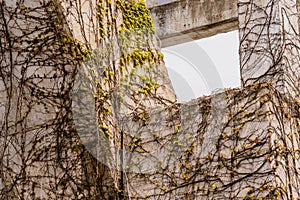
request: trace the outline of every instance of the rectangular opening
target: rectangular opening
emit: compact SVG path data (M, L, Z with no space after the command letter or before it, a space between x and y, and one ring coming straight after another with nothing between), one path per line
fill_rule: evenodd
M231 32L215 35L210 37L161 49L165 56L165 61L167 69L175 91L180 102L185 102L203 95L209 95L223 88L233 88L241 86L240 76L239 55L238 50L239 46L238 31L231 31Z

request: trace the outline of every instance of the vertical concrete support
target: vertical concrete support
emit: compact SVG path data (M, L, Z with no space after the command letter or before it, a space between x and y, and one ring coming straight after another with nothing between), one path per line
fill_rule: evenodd
M90 58L84 61L79 69L74 88L78 89L73 95L73 104L78 108L74 115L78 119L75 123L77 127L83 127L83 131L77 129L84 144L100 162L108 166L110 170L108 174L112 177L114 186L119 190L118 195L120 199L129 194L126 189L128 184L125 180L124 170L128 156L131 163L131 155L127 156L131 151L132 143L139 141L140 126L145 123L151 114L151 110L174 105L176 101L176 96L169 79L157 39L154 30L153 21L149 15L150 12L143 1L75 1L79 6L73 6L73 1L64 1L64 13L76 39L80 41L91 50ZM93 124L96 133L87 131L86 127L92 127L82 120L86 113L82 114L82 110L87 110L92 101L96 101L96 107L91 109L89 113L97 112L98 124ZM92 28L94 37L88 36ZM132 126L127 125L132 118ZM75 87L83 84L85 87ZM72 15L67 14L72 10ZM87 13L86 17L81 13ZM80 22L81 17L85 19ZM107 196L112 195L107 192ZM139 127L134 129L131 127Z
M109 165L109 169L91 155L82 144L82 136L74 129L74 125L81 125L87 132L91 130L87 122L89 118L81 118L82 124L73 123L76 109L71 111L71 103L74 104L74 88L75 76L79 71L92 76L94 68L100 76L88 83L99 90L91 94L90 98L83 96L82 102L93 105L97 96L97 110L102 137L109 135L107 129L111 130L109 140L111 144L118 147L122 146L120 139L124 131L116 116L122 118L125 112L141 121L146 120L146 115L153 107L172 105L177 100L163 62L163 56L155 38L152 19L148 15L149 11L143 1L98 1L94 0L84 1L56 1L26 0L21 2L16 1L0 1L0 137L0 199L115 199L119 194L115 192L116 188L124 189L123 177L115 169L113 165ZM93 53L101 61L92 63L82 62L88 53L97 48ZM89 138L92 143L98 139L97 135L93 135ZM82 116L87 113L88 109L80 111ZM136 15L137 9L142 11Z
M265 0L261 1L257 0L252 1L244 0L240 0L238 4L240 39L240 59L242 85L245 86L255 82L272 82L273 85L282 92L289 93L293 96L299 94L299 56L298 21L296 4L296 0Z

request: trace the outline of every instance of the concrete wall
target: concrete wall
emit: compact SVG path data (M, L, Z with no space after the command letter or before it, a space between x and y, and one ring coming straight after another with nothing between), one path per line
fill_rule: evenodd
M283 199L292 199L291 195L298 196L300 182L298 178L299 170L299 128L300 105L278 93L270 84L250 84L246 88L226 91L207 97L203 97L181 105L171 101L159 110L154 110L152 106L146 107L140 114L134 109L131 116L119 113L123 118L117 121L115 136L124 135L124 144L129 156L124 161L127 166L122 183L126 185L127 196L138 199L221 199L256 198L270 199L282 191ZM99 168L87 164L86 155L82 153L78 136L74 129L69 113L70 104L69 93L72 88L68 81L72 81L74 69L67 56L56 49L61 44L54 41L46 44L53 47L55 54L45 46L30 64L43 70L31 74L27 66L22 74L23 59L28 57L32 51L24 52L24 48L14 65L8 65L9 61L3 60L3 68L11 69L14 74L4 71L7 77L15 75L15 81L1 90L1 110L7 111L0 116L3 124L1 139L1 145L6 148L0 150L6 154L1 161L10 160L9 165L18 164L17 170L11 173L1 164L1 174L6 179L1 178L0 197L26 199L41 197L56 199L73 199L101 197L117 193L118 172L105 173ZM151 8L156 13L154 17L157 27L164 46L170 45L187 40L179 35L185 33L193 39L215 34L235 27L236 5L233 1L216 1L178 1ZM164 66L156 61L152 75L160 80L168 81ZM54 55L56 59L51 60L51 74L46 69L49 63L37 62L49 55ZM32 79L33 88L19 80L20 76ZM29 27L41 26L43 19L27 25ZM3 88L6 80L4 75L0 80L0 84ZM166 100L175 100L173 95L165 95ZM21 46L13 46L12 51L17 53ZM33 42L36 35L24 38ZM94 40L94 36L86 37L91 44ZM31 110L27 111L26 105L33 104ZM5 135L10 135L9 140L5 141ZM55 61L64 61L57 66ZM31 144L37 145L29 151ZM76 23L69 26L76 29ZM43 101L49 109L43 108ZM143 164L143 157L149 160ZM44 85L49 86L49 90L45 90ZM139 103L147 103L144 98ZM104 185L115 190L105 189ZM5 188L12 188L8 193ZM16 100L11 102L7 97ZM26 157L26 162L20 162ZM246 75L249 68L245 68ZM9 149L16 149L17 153ZM3 40L5 46L8 42ZM45 147L50 148L45 152ZM32 167L27 167L29 162ZM152 47L158 47L154 43ZM29 120L23 121L23 117ZM30 158L29 153L34 154ZM68 80L62 79L67 76ZM129 155L140 155L135 157ZM9 105L12 109L8 110Z
M299 39L299 33L296 0L276 1L269 0L267 1L261 1L257 0L252 2L240 2L239 7L240 60L242 85L247 85L254 82L272 82L275 87L286 94L294 96L299 96L300 92L300 88L299 81L300 81L299 66L300 59L299 48L300 44Z
M267 84L257 84L247 88L229 90L207 97L202 97L187 103L150 112L148 121L142 125L131 119L124 119L123 123L124 131L132 137L125 144L130 144L127 148L126 172L128 179L128 192L133 199L196 199L247 199L251 197L270 199L279 193L281 199L289 199L288 195L294 194L296 198L299 194L296 188L299 187L299 179L293 175L298 173L298 153L285 146L299 148L296 141L300 138L295 134L288 134L289 131L295 133L299 131L296 125L300 121L295 117L289 118L287 114L280 120L280 112L291 113L289 102L277 94L276 90ZM287 187L291 181L291 190ZM285 104L285 108L280 107Z

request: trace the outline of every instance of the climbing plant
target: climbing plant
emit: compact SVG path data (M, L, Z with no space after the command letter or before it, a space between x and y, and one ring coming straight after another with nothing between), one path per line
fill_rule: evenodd
M0 49L1 53L0 84L0 199L294 199L299 198L299 162L299 129L300 101L296 94L297 82L294 75L293 87L285 86L285 90L278 86L277 69L281 72L290 52L297 58L298 44L294 37L279 37L278 49L273 49L273 40L258 40L267 42L267 57L275 67L258 77L243 76L244 88L226 89L221 93L202 97L184 104L178 104L165 68L159 42L155 35L154 25L145 2L141 0L126 1L120 0L75 0L37 0L33 1L25 0L6 1L0 0ZM256 19L241 26L241 39L242 71L248 71L250 57L261 52L259 48L252 51L246 49L258 41L250 39L257 33ZM288 7L280 1L270 0L265 7L254 1L239 3L240 8L253 8L253 12L275 8L288 16ZM265 18L260 18L259 26L272 28L273 23L262 19L276 19L276 25L280 24L274 13L265 13ZM268 82L273 72L277 76ZM286 66L288 76L293 74ZM260 36L267 37L270 31ZM294 69L294 59L290 67ZM239 15L248 16L246 12Z

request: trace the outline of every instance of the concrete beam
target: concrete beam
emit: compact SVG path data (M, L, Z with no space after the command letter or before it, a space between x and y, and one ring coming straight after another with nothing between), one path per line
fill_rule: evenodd
M207 37L215 35L219 33L223 33L239 29L238 28L238 21L237 0L171 0L160 0L154 3L150 0L148 0L147 3L150 9L154 21L158 36L161 39L162 47L166 47L182 43Z

